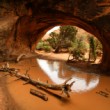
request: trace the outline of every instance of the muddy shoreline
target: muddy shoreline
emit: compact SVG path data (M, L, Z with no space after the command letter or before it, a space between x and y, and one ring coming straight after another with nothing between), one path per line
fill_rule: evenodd
M91 110L95 109L100 110L108 110L110 109L109 105L110 105L109 99L110 101L110 95L108 91L109 96L107 97L102 96L104 95L99 94L101 90L104 93L108 92L106 90L106 89L110 91L109 82L110 84L110 77L91 74L84 72L78 73L78 71L69 71L65 68L68 67L66 63L62 64L64 63L67 55L66 56L61 55L59 56L61 57L55 56L51 53L48 53L47 56L43 55L41 57L42 59L46 58L50 60L47 60L47 61L40 59L42 60L44 65L42 66L39 65L38 61L40 61L40 60L33 58L35 59L29 59L21 60L21 61L17 63L13 62L10 62L10 67L20 69L20 73L24 74L26 71L26 70L30 68L30 69L29 73L31 78L38 80L39 79L44 82L49 81L49 83L53 83L57 84L60 79L61 81L68 77L73 76L73 78L78 78L75 80L77 80L75 84L76 85L71 94L71 98L65 101L60 101L62 100L57 99L50 94L48 94L46 93L49 98L50 99L46 102L39 98L34 96L29 93L30 89L30 88L37 89L30 84L24 85L24 81L20 80L16 81L16 77L12 77L8 76L7 77L3 77L4 73L1 72L0 75L1 80L0 81L0 95L2 94L3 97L1 98L0 96L0 108L1 106L0 110L37 110L35 109L44 110L50 109L54 110L58 109L59 110L67 110L71 109L80 110ZM47 69L46 64L46 62L49 66L51 71L50 72L50 76L45 73L44 72L42 68L42 67L46 69ZM63 59L65 60L60 60L62 62L61 65L56 66L57 63L54 62L55 60L59 62L60 57ZM75 89L77 89L78 86L80 90L81 88L86 92L75 92ZM54 93L56 93L60 95L62 94L58 91ZM94 84L94 88L89 89L90 86L91 88ZM69 68L71 68L72 65L70 64ZM40 55L42 54L36 54L40 57ZM58 68L56 67L60 67L58 72ZM73 65L73 67L76 66L78 65ZM58 73L59 74L56 74L56 70ZM52 78L52 74L53 76L53 81ZM88 99L91 99L89 102ZM87 67L84 69L88 69ZM45 93L44 91L41 92ZM1 66L2 64L2 63L0 64ZM55 71L54 69L55 66Z

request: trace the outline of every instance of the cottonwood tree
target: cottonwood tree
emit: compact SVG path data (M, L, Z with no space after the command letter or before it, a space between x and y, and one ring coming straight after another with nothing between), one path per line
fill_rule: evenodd
M73 42L77 32L77 29L75 27L67 25L68 26L61 26L60 28L60 32L58 36L58 38L57 45L55 49L55 53L58 53L60 49L66 47L67 48L71 46L72 40Z

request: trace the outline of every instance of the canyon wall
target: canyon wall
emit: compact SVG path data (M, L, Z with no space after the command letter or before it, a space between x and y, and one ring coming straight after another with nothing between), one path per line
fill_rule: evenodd
M43 36L47 31L55 26L62 25L72 25L77 26L96 36L99 39L103 46L103 55L102 62L100 66L102 70L109 71L110 69L110 63L109 65L110 59L110 8L110 0L20 0L22 1L14 0L2 0L0 4L0 31L1 33L5 32L5 37L4 35L0 35L0 44L1 58L5 56L10 57L12 54L15 55L25 52L33 52L37 43ZM3 31L2 29L1 22L6 18L5 22L9 21L7 25L7 30Z

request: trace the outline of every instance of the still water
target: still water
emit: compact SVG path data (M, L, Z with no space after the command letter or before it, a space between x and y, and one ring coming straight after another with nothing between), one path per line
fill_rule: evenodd
M72 88L72 92L70 94L70 98L66 98L65 95L66 101L60 100L53 96L40 90L42 92L47 95L47 96L49 100L48 101L44 101L41 99L37 97L30 94L30 90L31 88L36 89L38 89L37 88L29 84L25 85L23 85L24 81L18 80L16 82L16 78L7 76L7 87L9 92L11 96L15 101L18 106L20 106L19 110L66 110L110 110L110 77L108 76L100 75L93 73L85 73L78 69L79 68L69 66L64 62L51 61L47 60L39 59L27 59L29 60L25 60L18 63L12 63L11 62L10 67L19 68L21 73L25 73L27 69L30 69L29 73L31 78L38 80L38 79L45 82L48 80L48 83L53 84L60 84L64 82L67 79L71 77L72 78L69 83L72 81L77 81L73 84ZM64 95L60 93L62 92L61 91L51 91L59 95Z
M71 89L75 92L84 92L90 90L94 88L98 85L99 81L99 75L93 74L95 73L87 74L89 73L84 73L78 70L78 68L68 66L66 63L59 62L57 61L51 61L40 59L36 59L37 62L42 70L43 70L44 74L45 74L56 84L60 84L62 83L67 79L71 77L72 79L71 78L70 82L75 81L75 82Z

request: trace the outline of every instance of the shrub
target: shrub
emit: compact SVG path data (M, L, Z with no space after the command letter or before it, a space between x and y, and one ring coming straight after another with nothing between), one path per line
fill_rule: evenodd
M45 41L43 41L41 40L37 45L36 49L39 50L44 50L44 51L49 52L53 49L51 48L53 47L49 46L49 43Z
M43 49L44 51L49 52L52 50L51 46L44 46Z
M42 50L44 45L44 43L41 39L40 43L39 41L36 47L37 50Z

